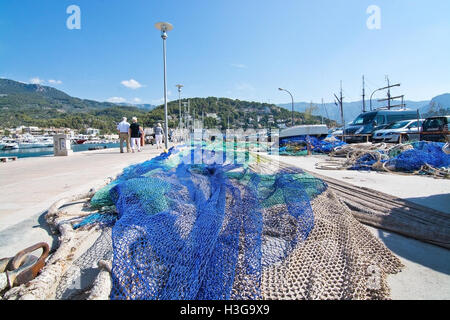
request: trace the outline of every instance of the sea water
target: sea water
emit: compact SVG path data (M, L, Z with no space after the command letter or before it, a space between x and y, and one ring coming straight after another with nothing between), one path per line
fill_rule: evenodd
M46 156L54 154L53 147L47 147L45 148L36 148L24 149L4 150L0 150L0 157L12 157L17 156L18 158L35 157ZM106 148L118 148L120 143L100 143L98 144L92 144L72 145L72 150L75 152L86 151L90 148L99 147L104 148L106 145Z

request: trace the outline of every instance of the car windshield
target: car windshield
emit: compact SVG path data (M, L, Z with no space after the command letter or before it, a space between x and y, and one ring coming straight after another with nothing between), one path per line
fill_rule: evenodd
M396 122L389 125L384 129L397 129L405 127L410 121L399 121L401 122Z
M372 123L373 119L374 120L376 113L365 113L367 114L362 114L360 115L354 120L353 125L363 125Z

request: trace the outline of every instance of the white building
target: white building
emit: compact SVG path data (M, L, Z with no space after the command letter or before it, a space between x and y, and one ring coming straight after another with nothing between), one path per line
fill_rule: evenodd
M208 117L213 118L217 120L218 118L217 114L215 113L206 113L206 117Z
M86 131L87 135L94 136L98 136L100 133L100 129L91 128L87 128Z

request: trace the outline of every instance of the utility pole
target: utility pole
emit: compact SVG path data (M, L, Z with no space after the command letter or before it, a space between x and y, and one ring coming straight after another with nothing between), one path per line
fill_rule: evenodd
M281 88L279 88L280 91L284 91L288 93L291 97L292 103L292 116L291 125L293 128L294 124L294 99L292 94L288 90Z
M365 103L365 83L364 74L362 77L363 82L362 97L363 108L362 112L364 113L366 112Z
M323 97L322 99L322 103L323 107L325 110L326 115L328 119L330 119L329 116L326 106L323 104Z
M335 97L339 103L341 118L341 119L343 126L343 141L345 141L345 123L344 119L343 104L342 86L342 82L341 80L340 93L340 98L335 95L337 94L334 94ZM338 104L336 103L335 103L336 105Z
M184 116L183 129L187 129L188 125L187 108L187 102L185 101L183 101L183 114Z
M389 78L390 77L386 76L388 86L388 90L387 94L388 98L388 110L390 110L391 106L391 102L390 104L391 99L390 88L390 83Z
M322 110L324 107L323 97L321 101L322 105ZM324 123L323 119L323 115L322 113L321 120L321 124L323 124Z
M161 37L163 41L163 56L164 78L164 120L165 124L164 133L165 152L167 152L168 148L168 112L167 85L166 62L166 46L167 32L172 30L173 26L169 23L165 22L160 22L155 24L155 27L161 31Z
M176 87L178 88L179 98L179 128L181 131L182 121L181 104L181 88L184 86L180 84L177 84Z
M188 111L189 119L190 129L189 129L191 133L192 131L192 118L190 112L190 99L188 99Z
M195 106L193 111L194 111L192 114L193 118L192 117L192 122L194 130L195 130L195 129Z

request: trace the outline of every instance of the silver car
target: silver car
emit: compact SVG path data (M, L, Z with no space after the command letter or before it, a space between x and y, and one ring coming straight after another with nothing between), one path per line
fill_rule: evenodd
M378 130L373 133L372 140L376 142L382 142L399 143L401 134L417 134L421 131L421 127L424 120L423 119L417 120L404 120L396 122L390 124L382 130ZM402 135L402 141L408 140L408 135Z

